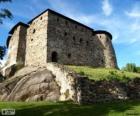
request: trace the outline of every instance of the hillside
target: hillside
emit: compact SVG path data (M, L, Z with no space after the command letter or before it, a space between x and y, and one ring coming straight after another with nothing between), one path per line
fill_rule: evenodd
M82 75L84 75L88 76L89 79L96 80L104 80L102 79L109 80L114 79L114 78L122 81L126 81L127 79L131 79L136 77L140 77L140 73L135 73L124 71L119 70L115 69L99 68L95 68L87 66L67 66L76 72Z

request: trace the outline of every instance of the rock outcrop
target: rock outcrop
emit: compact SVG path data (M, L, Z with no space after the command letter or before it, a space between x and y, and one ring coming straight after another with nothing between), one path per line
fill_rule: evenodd
M136 78L129 80L128 79L128 83L121 82L117 80L109 80L111 81L104 80L96 81L88 79L88 77L81 75L78 74L63 65L51 63L49 63L46 65L41 67L35 66L28 66L21 69L15 73L12 77L8 78L0 84L0 100L3 101L43 101L41 100L48 101L62 101L71 100L78 103L83 104L87 103L85 104L100 102L108 102L117 100L136 99L140 99L140 78Z
M31 101L48 100L58 100L60 95L59 89L60 91L60 89L58 85L55 80L55 77L51 72L44 68L30 67L25 67L19 71L12 77L6 80L2 83L0 85L0 98L1 100L10 101Z

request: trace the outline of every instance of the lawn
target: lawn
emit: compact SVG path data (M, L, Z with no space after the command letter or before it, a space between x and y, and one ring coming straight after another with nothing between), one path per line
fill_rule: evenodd
M34 102L0 102L0 109L7 108L11 108L16 110L16 116L130 116L128 115L135 116L140 116L140 101L124 101L126 102L110 103L106 103L90 105L81 105L75 104L71 102Z
M119 80L132 79L130 78L140 77L140 73L135 73L124 71L119 70L115 69L99 68L95 68L87 66L67 66L76 72L81 74L84 75L88 76L90 79L97 80L110 79L114 78L118 78Z

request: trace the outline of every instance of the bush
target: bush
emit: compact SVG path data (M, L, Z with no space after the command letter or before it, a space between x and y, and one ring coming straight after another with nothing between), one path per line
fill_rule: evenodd
M140 67L136 67L138 73L140 73Z
M137 68L135 64L133 63L130 63L126 64L127 65L123 68L121 69L129 72L137 72Z

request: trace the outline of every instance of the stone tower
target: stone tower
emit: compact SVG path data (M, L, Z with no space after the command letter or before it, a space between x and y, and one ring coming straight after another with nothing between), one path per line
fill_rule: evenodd
M87 26L76 21L56 12L49 9L48 9L37 16L30 21L26 24L22 23L21 22L14 26L10 32L10 36L7 41L7 45L9 46L10 52L7 64L12 64L11 62L15 61L15 63L21 63L25 65L43 65L47 63L48 62L56 62L61 64L78 65L86 65L90 66L99 67L116 68L117 66L116 57L114 49L111 42L112 38L112 36L109 32L105 31L97 31Z
M103 44L103 49L105 61L105 66L106 68L110 68L115 67L113 68L118 68L117 63L115 52L115 51L112 44L112 35L109 33L105 31L99 30L97 31L95 31L95 33L100 41L101 41L102 46Z
M19 23L15 25L9 33L9 35L7 40L8 54L8 59L6 65L9 66L7 65L18 64L16 63L20 64L25 65L25 58L26 42L26 36L28 25L21 22L19 22Z

